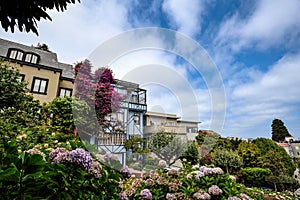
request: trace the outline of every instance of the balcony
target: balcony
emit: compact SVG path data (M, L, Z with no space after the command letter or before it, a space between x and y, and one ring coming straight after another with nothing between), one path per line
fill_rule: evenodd
M126 133L103 133L98 136L98 145L124 145L124 144L126 140Z

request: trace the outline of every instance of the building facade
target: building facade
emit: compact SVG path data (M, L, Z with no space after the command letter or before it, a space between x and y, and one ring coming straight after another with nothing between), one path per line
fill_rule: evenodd
M166 131L164 132L176 133L176 135L180 136L189 140L194 140L198 133L198 126L201 122L180 120L180 119L181 118L174 114L170 114L155 112L151 112L149 111L145 113L144 130L144 136L147 138L151 137L151 135L158 132L162 130Z
M26 81L28 84L28 89L35 99L38 99L42 103L51 101L58 96L72 96L73 90L74 74L72 65L67 64L59 62L57 58L57 54L49 51L43 50L37 48L32 46L28 46L10 41L6 40L0 38L0 57L5 61L11 64L20 71L21 76L20 79Z
M147 110L146 97L146 90L139 87L139 84L134 83L120 80L117 80L117 82L114 86L114 88L122 97L121 105L119 110L110 114L106 117L108 125L105 129L101 131L96 141L98 147L107 153L112 153L118 156L119 159L123 165L126 165L126 149L124 145L125 141L135 136L144 137L144 115Z
M300 140L294 140L294 138L292 137L286 137L284 142L276 143L280 146L283 147L290 156L294 159L299 159L300 157Z

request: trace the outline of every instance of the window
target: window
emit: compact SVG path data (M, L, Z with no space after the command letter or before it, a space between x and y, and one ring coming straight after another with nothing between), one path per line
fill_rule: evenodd
M122 122L124 122L124 113L122 112L118 112L117 115L118 120Z
M33 77L33 81L31 91L32 93L47 94L47 89L49 79L48 81L48 79L44 79L36 77Z
M132 94L131 101L133 103L138 103L138 95L136 94Z
M198 128L196 127L187 127L187 133L197 133L198 132Z
M171 122L169 121L164 124L167 126L175 126L175 122Z
M34 63L32 64L37 64L39 60L39 56L33 53L26 53L25 58L25 62Z
M16 49L9 49L8 53L8 57L12 59L19 60L23 60L24 52L22 50Z
M27 62L31 63L36 64L39 62L40 56L38 54L30 52L24 52L23 50L12 48L11 48L8 50L7 57L13 59Z
M59 92L59 96L62 97L71 97L72 95L72 89L64 88L60 88Z

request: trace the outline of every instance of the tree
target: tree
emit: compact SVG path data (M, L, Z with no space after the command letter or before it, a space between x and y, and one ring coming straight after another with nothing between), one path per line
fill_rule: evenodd
M151 152L152 152L159 158L165 161L166 161L168 166L172 165L175 161L179 159L182 154L187 150L187 143L180 138L176 137L174 133L168 133L163 130L162 130L151 136L148 146Z
M272 174L270 169L266 168L259 168L255 167L255 168L246 167L241 170L242 178L245 185L255 187L261 187L266 186L266 179Z
M192 144L189 145L188 148L183 154L180 158L181 160L184 159L185 159L193 165L197 164L199 163L199 159L200 155L197 147L197 145L193 140Z
M18 70L11 65L4 61L0 60L0 78L1 76L0 83L0 110L4 111L3 110L11 108L16 107L21 103L26 95L26 93L29 90L25 87L28 85L24 82L19 81L21 76Z
M42 44L38 43L36 47L35 45L35 48L38 49L45 51L50 52L48 45L44 43Z
M231 150L222 149L218 148L220 149L216 149L213 153L213 158L212 160L214 165L218 166L225 170L226 170L227 173L231 173L240 169L243 165L243 161L241 157L235 152Z
M269 139L263 138L258 138L252 141L260 150L260 155L261 159L262 159L259 167L266 167L270 169L274 175L285 174L291 176L292 176L296 168L296 166L292 159L289 155L283 148L279 146L273 141Z
M130 139L126 140L124 145L127 150L131 149L132 153L148 153L149 151L149 149L145 148L144 150L144 144L146 143L146 139L144 138L139 137L141 136L136 136L132 137Z
M271 126L272 128L272 140L277 142L284 141L285 137L291 137L291 135L288 131L283 122L279 119L274 119Z
M11 30L13 33L16 26L21 32L24 31L29 32L31 31L38 35L37 26L37 22L42 18L46 20L52 20L50 16L46 12L47 9L55 9L62 12L67 9L67 5L72 3L74 4L77 0L57 0L39 1L35 0L31 1L11 0L2 0L0 4L0 19L2 27L6 31ZM77 1L80 2L80 0Z
M75 79L76 77L75 86L76 90L75 96L81 100L86 102L91 108L95 108L97 119L101 125L105 120L106 115L118 110L120 108L120 104L121 96L114 89L113 84L116 84L116 80L114 78L110 69L102 67L96 70L93 74L91 68L93 67L88 60L86 60L75 65Z
M239 156L241 156L244 162L244 167L254 167L258 166L259 158L260 154L260 150L254 143L248 142L241 142L238 146L237 153L238 151Z
M75 98L71 97L67 97L61 98L62 97L58 97L54 99L54 100L43 106L45 114L47 115L47 119L51 120L50 121L50 125L54 127L58 127L60 129L64 132L74 132L75 127L75 123L76 124L86 123L84 118L80 117L78 117L74 119L73 114L73 112L77 112L82 114L84 117L84 113L88 112L89 109L87 104Z

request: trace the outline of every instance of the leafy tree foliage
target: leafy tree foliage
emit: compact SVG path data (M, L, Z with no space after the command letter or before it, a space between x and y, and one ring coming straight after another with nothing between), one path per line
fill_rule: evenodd
M95 108L97 119L101 125L105 120L105 116L108 114L118 110L120 107L120 103L121 97L114 89L113 84L116 84L116 80L114 78L110 69L106 68L100 68L95 71L95 73L92 73L92 67L91 63L87 60L79 63L75 66L75 73L76 79L75 84L76 92L75 96L81 100L85 102L90 106L92 110Z
M262 160L261 162L263 166L261 167L266 167L270 169L275 176L277 176L281 174L285 174L291 176L292 176L296 168L296 167L292 159L283 148L279 146L273 141L269 139L263 138L258 138L252 141L260 150L260 156Z
M67 5L72 3L74 4L77 0L57 0L39 1L35 0L31 1L9 0L2 0L0 4L0 19L2 27L5 31L11 30L13 33L16 26L20 31L33 32L38 35L37 26L37 21L40 21L42 18L46 20L52 20L45 10L50 9L50 10L55 9L58 11L63 11L67 9Z
M180 158L183 159L185 159L193 165L198 164L199 162L199 158L200 156L199 151L195 142L192 142L188 147L188 148L183 154Z
M172 165L175 161L179 159L182 154L187 150L187 146L188 146L186 142L181 140L181 138L177 137L172 133L168 133L163 130L162 130L152 136L151 137L148 146L151 152L152 152L159 158L165 161L166 161L168 166Z
M149 152L149 149L147 148L143 149L145 142L146 144L146 139L144 138L142 138L138 136L135 136L131 138L127 140L126 140L124 145L127 150L131 149L132 153L145 153Z
M212 131L210 131L200 130L197 136L196 135L196 140L199 146L202 146L200 147L206 150L204 151L209 151L209 152L213 150L213 149L221 138L220 139L220 135Z
M266 181L267 177L271 175L272 174L270 169L266 168L248 167L246 168L244 168L241 170L242 176L243 181L245 185L255 187L261 187L266 186L267 182Z
M230 150L231 151L224 149L216 149L213 153L213 157L212 161L215 166L218 166L225 170L226 170L227 173L231 173L235 171L238 171L243 165L243 161L241 157L239 156L237 152Z
M79 117L74 118L73 116L73 112L81 113L84 117L86 115L85 113L89 111L89 108L87 104L75 98L70 97L66 97L62 98L61 97L57 97L52 101L47 104L44 105L44 111L47 115L47 117L49 120L51 126L54 126L58 128L64 132L73 132L75 128L75 125L81 123L85 123L85 119L84 118L79 116Z
M290 137L291 135L288 131L283 122L279 119L274 119L271 126L272 126L272 140L277 141L275 142L284 141L285 137Z
M260 161L260 150L254 143L248 142L241 142L238 147L237 151L239 155L243 159L244 163L244 167L257 167Z
M0 110L5 110L10 108L14 108L20 105L20 102L23 102L24 99L28 90L26 87L27 83L19 81L21 76L19 72L16 68L14 68L12 64L8 64L8 63L2 60L0 60L0 78L1 76L0 83Z

